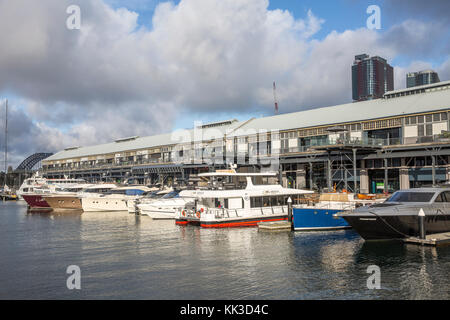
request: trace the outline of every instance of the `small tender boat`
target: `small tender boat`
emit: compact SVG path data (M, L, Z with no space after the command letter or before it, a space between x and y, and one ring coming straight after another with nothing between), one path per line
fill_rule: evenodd
M384 201L384 199L375 199L375 197L364 197L356 196L352 193L321 193L318 202L313 202L308 204L296 205L293 210L293 229L300 231L327 230L333 230L350 228L351 227L344 219L334 216L334 214L344 211L354 209L358 207Z
M418 215L422 208L425 215L425 229L427 234L450 232L450 188L418 188L397 191L383 203L374 204L339 213L335 215L344 219L366 240L395 239L400 239L419 235L419 223Z
M235 187L228 189L222 186L214 187L214 182L210 188L205 190L198 189L194 190L185 190L182 196L194 199L184 207L177 210L176 221L177 224L192 224L207 228L239 227L248 226L257 226L258 222L288 220L288 207L287 202L290 197L294 203L302 196L313 191L284 188L281 185L275 184L254 185L251 178L275 176L275 172L265 173L237 173L233 170L223 170L212 173L202 173L197 176L210 178L219 177L233 179L245 178L246 183L242 189Z
M0 188L0 200L6 201L11 200L17 200L18 198L16 194L6 185L2 188Z

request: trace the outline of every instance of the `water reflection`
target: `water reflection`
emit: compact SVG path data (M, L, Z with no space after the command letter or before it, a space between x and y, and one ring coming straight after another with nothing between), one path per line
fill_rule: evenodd
M24 206L4 205L0 218L0 250L5 258L0 265L0 297L66 299L82 298L153 299L418 299L427 298L448 299L450 248L434 248L405 245L399 242L365 242L352 230L332 232L297 232L263 233L254 228L216 229L204 229L193 226L178 226L171 220L156 220L123 212L93 212L75 213L39 212L27 213ZM82 272L82 290L78 292L70 291L65 287L67 265L79 265ZM367 289L367 267L374 264L381 268L381 290Z
M84 212L81 210L59 211L49 210L44 210L34 210L33 211L27 210L26 215L29 217L37 216L42 217L46 217L53 218L57 217L58 218L67 218L80 217L80 215Z

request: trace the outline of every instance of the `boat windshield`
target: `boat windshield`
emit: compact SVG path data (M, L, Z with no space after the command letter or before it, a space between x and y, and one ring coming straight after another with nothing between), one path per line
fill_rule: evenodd
M170 192L164 195L161 199L166 199L179 197L179 192L181 191L174 191Z
M143 197L147 198L158 199L156 198L161 198L162 196L162 194L157 194L160 192L158 191L150 191L145 193L144 192Z
M107 193L112 194L116 194L127 195L131 196L142 195L145 191L141 189L114 189L112 190Z
M435 193L433 192L405 192L397 191L389 198L384 202L428 202L431 200Z
M106 193L110 191L112 189L110 188L87 188L81 191L84 191L82 192L91 193Z

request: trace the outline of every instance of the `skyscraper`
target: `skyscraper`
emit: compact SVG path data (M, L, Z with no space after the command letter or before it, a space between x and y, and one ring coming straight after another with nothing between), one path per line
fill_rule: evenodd
M436 72L432 70L423 70L425 71L414 72L408 73L406 76L406 80L407 88L411 87L418 86L440 82L439 76L438 76L437 72Z
M385 59L377 56L370 57L366 54L356 55L352 68L352 94L353 100L358 101L381 98L385 92L390 91L394 89L393 74L393 68L389 65Z

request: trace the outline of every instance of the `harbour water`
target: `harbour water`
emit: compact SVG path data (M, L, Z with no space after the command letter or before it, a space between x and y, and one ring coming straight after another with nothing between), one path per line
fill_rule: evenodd
M27 213L25 202L6 202L0 204L0 299L190 299L262 299L450 299L450 246L434 248L390 242L366 243L352 230L329 232L286 232L276 233L260 232L257 228L203 229L193 226L178 226L172 221L154 221L145 216L135 216L126 212L50 213ZM69 265L79 266L81 273L81 289L68 290L66 282L70 275L66 272ZM367 272L371 264L380 267L380 289L369 289L366 282L372 274Z

